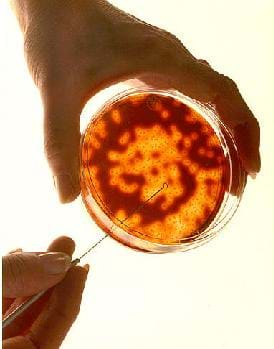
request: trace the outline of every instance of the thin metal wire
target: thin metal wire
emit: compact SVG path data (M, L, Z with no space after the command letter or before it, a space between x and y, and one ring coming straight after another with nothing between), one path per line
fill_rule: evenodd
M9 325L30 306L47 292L47 290L43 290L37 294L33 296L32 296L24 302L22 303L10 313L2 320L2 329L3 329ZM168 188L168 184L167 183L163 183L162 187L160 188L154 193L143 203L135 208L125 219L120 222L123 223L127 220L137 211L144 207L144 205L163 190L163 189ZM71 262L71 267L77 265L81 260L83 258L102 242L102 241L106 239L109 235L106 234L94 244L84 253L79 257L75 259ZM112 227L112 229L114 225L113 223Z
M99 240L93 245L84 253L78 258L75 261L77 260L78 262L89 253L98 245L105 239L109 236L107 234Z
M14 320L26 310L36 301L45 294L48 290L48 289L41 291L35 295L32 296L28 299L22 303L17 307L2 320L2 329L3 329L13 322ZM79 257L78 259L74 259L71 263L71 267L77 265L80 261Z

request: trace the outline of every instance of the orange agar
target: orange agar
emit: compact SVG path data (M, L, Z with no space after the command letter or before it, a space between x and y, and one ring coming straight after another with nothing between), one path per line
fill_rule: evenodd
M213 128L200 114L182 102L172 97L151 92L130 95L116 101L107 107L91 121L83 137L81 160L82 176L88 179L82 185L83 198L91 194L99 207L110 219L115 224L131 235L152 242L166 245L180 243L185 239L195 237L210 224L218 212L228 185L227 162L221 143ZM107 232L119 240L111 230L100 221L100 226ZM89 211L98 222L94 213Z

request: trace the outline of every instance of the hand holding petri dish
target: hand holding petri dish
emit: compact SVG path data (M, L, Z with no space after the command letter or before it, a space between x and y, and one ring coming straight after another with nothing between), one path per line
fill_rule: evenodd
M118 94L106 102L100 110L93 116L82 137L81 152L81 182L82 198L89 213L102 230L125 245L138 250L157 253L184 251L202 244L214 237L217 233L229 220L236 211L246 183L246 174L242 168L232 136L219 119L213 108L205 106L175 90L158 90L147 87L129 89Z

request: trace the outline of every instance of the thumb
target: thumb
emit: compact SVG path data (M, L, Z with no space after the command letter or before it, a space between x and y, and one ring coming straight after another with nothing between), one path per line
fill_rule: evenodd
M56 86L52 86L41 92L44 106L44 142L45 152L48 162L53 174L55 188L59 194L59 198L62 203L66 203L70 202L76 198L80 192L79 177L79 157L80 135L80 115L82 106L75 87L70 87L60 84L56 84Z
M32 295L49 288L53 286L62 280L70 266L71 258L66 254L59 252L54 252L52 253L45 253L41 254L29 253L20 253L10 254L2 258L3 278L3 297L10 298L23 297Z

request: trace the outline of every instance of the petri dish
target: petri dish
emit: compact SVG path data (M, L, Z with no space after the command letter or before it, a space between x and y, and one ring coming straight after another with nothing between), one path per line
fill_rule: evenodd
M233 138L212 107L203 105L175 90L163 90L146 87L128 89L119 93L105 102L101 108L93 115L82 136L81 147L81 162L80 181L83 201L90 215L102 230L118 241L129 247L142 251L158 253L184 251L198 246L213 238L229 221L238 207L246 182L246 174L241 165Z

